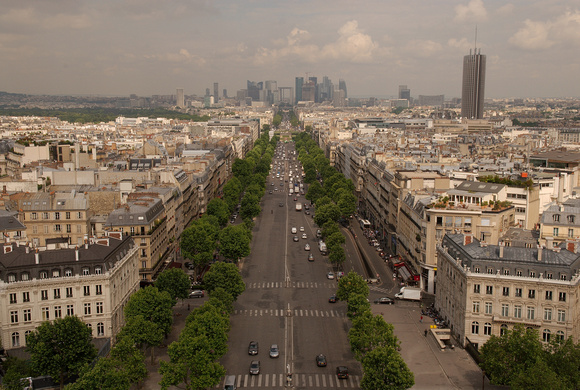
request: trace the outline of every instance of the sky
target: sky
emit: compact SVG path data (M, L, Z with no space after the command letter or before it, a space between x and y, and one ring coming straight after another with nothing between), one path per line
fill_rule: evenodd
M278 86L293 87L296 76L328 76L336 86L340 78L346 81L349 97L396 97L400 83L409 86L412 96L444 94L446 99L460 97L463 59L475 45L487 58L485 98L536 97L580 97L580 0L284 0L1 0L0 27L0 91L29 94L142 96L175 94L175 88L183 88L186 95L202 95L218 81L220 93L226 88L229 96L246 87L246 81L276 80Z

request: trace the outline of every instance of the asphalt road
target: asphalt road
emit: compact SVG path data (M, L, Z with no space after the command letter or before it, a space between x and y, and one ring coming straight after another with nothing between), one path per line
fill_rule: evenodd
M262 202L262 213L256 220L250 256L244 259L241 269L247 290L235 302L232 318L228 352L222 360L228 375L236 375L238 387L258 387L270 389L281 389L286 387L288 372L292 373L292 389L312 389L359 388L362 372L350 349L347 336L349 326L345 302L329 303L328 299L336 290L336 280L329 280L326 275L332 269L327 256L322 256L318 250L316 235L317 228L310 214L295 211L295 202L306 202L303 196L288 196L288 182L275 178L277 171L276 166L271 171L273 177L268 178L266 194ZM363 270L353 244L347 240L345 270ZM349 368L350 378L346 380L337 380L336 367L343 364ZM292 240L291 227L299 228L303 226L308 239ZM249 375L249 368L251 360L261 360L261 375ZM248 345L250 341L259 341L259 352L257 356L248 356ZM328 367L316 367L315 358L320 353L327 355ZM280 357L275 359L269 357L270 344L279 344ZM291 169L287 160L284 164L284 179L288 179L289 170L296 172L293 161ZM308 253L304 248L306 243L310 244L315 261L307 261ZM287 150L293 150L294 144L286 144ZM279 189L271 194L267 192L274 188ZM298 231L297 235L301 238L302 232Z

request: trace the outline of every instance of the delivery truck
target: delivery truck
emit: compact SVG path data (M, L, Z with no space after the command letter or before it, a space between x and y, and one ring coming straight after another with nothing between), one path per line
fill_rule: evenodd
M410 300L415 300L417 301L421 300L421 290L420 288L410 287L402 287L399 293L395 294L395 298L397 299Z

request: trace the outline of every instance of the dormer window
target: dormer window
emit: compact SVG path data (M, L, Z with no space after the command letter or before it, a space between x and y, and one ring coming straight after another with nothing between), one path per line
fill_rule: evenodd
M8 279L8 282L15 282L16 280L16 275L14 274L9 274L7 275Z
M87 267L83 267L82 272L83 275L85 276L90 275L90 269Z
M52 271L52 277L56 278L59 277L60 277L60 270L56 269Z
M73 272L72 269L68 268L69 269L65 269L65 276L68 277L73 276Z
M553 221L555 222L559 222L560 220L560 215L558 214L554 214L553 217Z
M102 274L102 268L100 266L96 266L98 267L95 267L95 274L99 275Z
M28 281L30 278L30 276L28 272L25 272L21 274L21 280L24 281Z
M567 219L569 223L574 223L575 221L575 216L573 215L569 215L568 214Z
M46 271L40 271L39 276L40 279L47 279L48 277L48 272Z

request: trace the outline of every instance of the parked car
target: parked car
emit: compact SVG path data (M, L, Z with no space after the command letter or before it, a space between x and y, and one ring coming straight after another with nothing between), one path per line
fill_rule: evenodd
M253 360L250 365L249 372L251 375L259 375L260 371L260 361L258 360Z
M204 296L204 291L202 290L194 290L189 294L189 298L203 298Z
M259 346L258 342L254 341L249 342L248 353L250 355L257 355L259 350Z
M316 363L318 367L326 367L327 365L326 355L320 354L316 356Z
M338 379L348 379L348 368L345 366L340 366L338 367L337 367L336 371Z
M300 229L301 232L304 232L305 230L304 226L301 226Z
M395 300L391 298L387 297L382 297L374 301L377 304L387 304L391 305L395 304Z
M272 344L270 348L269 355L272 358L278 358L279 356L279 349L277 344Z

